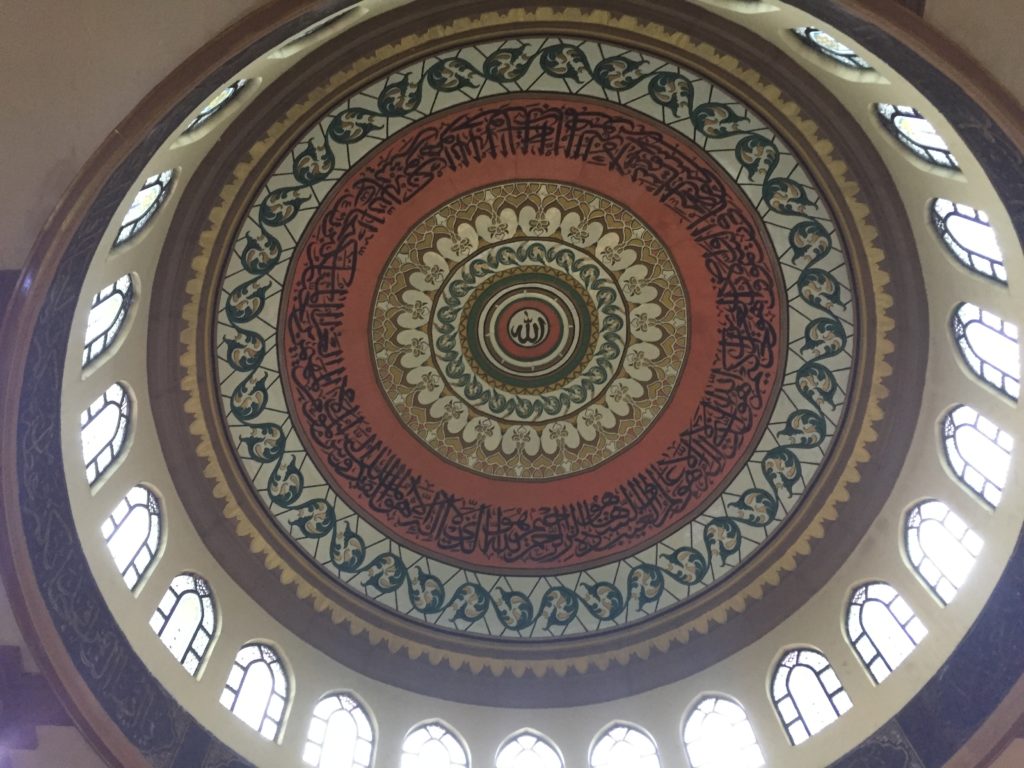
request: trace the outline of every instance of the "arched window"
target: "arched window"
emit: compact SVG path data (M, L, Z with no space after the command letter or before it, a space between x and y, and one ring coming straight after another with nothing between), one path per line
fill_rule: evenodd
M937 132L933 125L914 107L880 103L875 106L883 124L891 134L918 156L934 165L959 170L959 165L945 141Z
M960 479L988 503L994 507L999 504L1008 474L1014 442L1009 435L969 406L960 406L952 411L946 418L943 431L947 456L951 466Z
M248 81L243 78L232 83L223 89L211 100L207 103L190 123L184 129L185 134L192 133L204 125L231 102L243 89Z
M907 555L916 572L944 604L951 602L966 579L983 547L983 541L964 521L942 502L931 500L918 505L908 512L905 529Z
M560 755L552 743L540 734L533 731L522 731L508 738L499 749L496 758L496 768L563 768L563 763Z
M128 275L123 275L114 282L100 290L92 299L88 316L83 353L83 367L87 366L99 357L113 342L122 329L135 296L132 278Z
M134 590L153 561L160 546L162 527L162 514L156 495L143 486L136 486L127 493L101 525L101 532L117 568L122 575L129 589Z
M1007 322L972 303L962 303L953 316L952 324L954 337L964 358L977 375L1015 400L1020 396L1020 362L1018 329L1015 324Z
M1008 280L1002 254L988 216L984 211L940 198L932 203L932 216L933 224L949 250L963 263L975 271L1004 283Z
M319 768L369 768L372 760L374 741L373 728L364 710L351 695L340 693L326 695L320 700L314 709L303 754L304 763Z
M839 63L851 68L861 70L869 70L873 68L852 49L837 40L829 34L819 29L812 27L800 27L793 29L794 34L809 47Z
M150 620L150 626L181 665L192 675L196 675L211 644L216 630L216 609L211 589L205 579L193 574L181 574L173 579Z
M595 743L590 753L590 768L661 768L656 745L650 736L637 728L621 724L617 724L608 728Z
M855 591L851 599L847 616L847 627L849 639L876 682L882 682L894 669L900 665L927 634L927 630L898 592L888 584L878 582L862 586Z
M280 730L289 693L286 672L277 654L270 646L260 643L251 643L242 647L238 652L220 698L221 704L230 710L241 720L268 740L275 740Z
M169 194L174 176L174 170L166 170L147 179L136 195L129 209L122 222L115 240L115 245L123 245L138 235L151 220Z
M469 764L468 752L461 739L454 732L437 721L416 728L409 733L403 742L401 768L466 768Z
M697 704L683 726L683 739L687 755L692 768L760 768L765 762L753 730L742 707L734 701L721 697L706 697Z
M83 459L87 481L91 485L105 472L124 447L130 419L130 401L128 393L122 385L114 383L82 413L80 418Z
M826 727L851 708L852 703L826 657L817 651L808 648L794 649L786 654L776 667L772 687L772 697L778 714L793 744L799 744Z

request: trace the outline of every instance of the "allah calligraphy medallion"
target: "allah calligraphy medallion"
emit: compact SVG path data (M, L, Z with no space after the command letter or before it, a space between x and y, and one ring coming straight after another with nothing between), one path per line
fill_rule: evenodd
M435 627L496 637L548 639L631 624L686 602L738 568L786 522L823 464L843 416L856 345L853 287L841 237L808 172L767 122L721 87L670 61L593 40L529 37L475 44L404 65L332 105L276 162L238 231L220 287L217 362L224 419L242 472L276 524L324 571L367 601Z

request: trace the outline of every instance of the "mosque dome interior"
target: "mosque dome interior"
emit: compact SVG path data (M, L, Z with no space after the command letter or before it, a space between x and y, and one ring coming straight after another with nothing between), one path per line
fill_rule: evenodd
M998 0L978 4L1006 17L989 50L969 50L977 25L955 0L575 0L560 3L517 0L232 0L200 14L189 0L155 29L96 59L129 68L128 45L165 64L128 73L113 115L89 114L88 70L36 75L81 92L46 112L39 87L14 85L12 132L26 136L49 113L88 135L57 170L11 198L3 228L11 251L0 265L0 402L5 428L0 435L0 768L43 766L521 768L923 768L1024 765L1024 579L1019 328L1024 319L1024 61L1000 50L1024 12ZM82 9L57 24L71 59L126 31ZM12 179L46 156L43 127L31 146L9 147Z

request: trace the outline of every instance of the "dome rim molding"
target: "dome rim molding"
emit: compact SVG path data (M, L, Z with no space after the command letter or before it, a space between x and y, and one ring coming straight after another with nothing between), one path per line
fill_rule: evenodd
M18 414L21 385L14 372L23 371L31 339L25 331L34 327L45 293L55 276L58 256L65 253L77 235L90 233L80 228L94 205L100 186L113 185L106 198L117 200L124 195L144 162L132 161L133 145L123 137L147 138L160 132L155 127L166 127L165 137L202 100L203 84L219 83L217 64L253 51L248 45L264 39L260 31L268 25L284 24L273 37L280 42L325 14L324 9L338 10L343 4L302 0L298 3L276 0L253 16L222 34L192 57L146 98L87 162L63 198L37 240L3 322L10 332L0 341L3 358L14 361L0 380L0 407L6 415ZM10 429L0 439L0 494L4 523L0 532L0 567L18 622L51 685L61 693L74 718L95 747L105 758L122 765L147 765L136 743L124 734L80 676L41 596L25 548L18 492L16 434ZM972 90L988 105L987 114L1009 116L1007 137L1019 152L1024 146L1020 106L972 61L942 61L943 68L973 80ZM922 34L913 24L916 18L903 11L893 12L894 18L878 16L881 3L853 0L855 17L869 19L883 27L904 34L935 63L943 60L937 49L947 43L933 31ZM175 93L198 89L190 103L160 95L169 82L184 84ZM179 107L169 113L157 107L162 104ZM1002 576L996 591L1001 590L1011 573ZM1010 563L1022 559L1019 545ZM1024 231L1024 222L1016 216L1019 233ZM792 5L804 6L803 0L788 0ZM167 114L167 119L157 123L156 116Z

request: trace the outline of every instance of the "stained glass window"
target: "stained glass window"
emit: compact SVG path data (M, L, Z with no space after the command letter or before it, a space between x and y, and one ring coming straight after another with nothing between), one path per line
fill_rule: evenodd
M637 728L622 724L617 724L607 728L591 749L590 768L661 768L657 747L650 736Z
M691 768L760 768L765 762L753 730L743 708L731 699L708 696L698 702L683 726L683 740Z
M303 754L304 763L319 768L369 768L372 760L374 741L373 728L362 706L350 694L336 693L323 697L314 709Z
M1007 274L1002 253L999 247L988 215L983 211L945 199L935 199L932 205L932 215L933 223L949 250L964 264L978 273L1002 282L1007 282Z
M467 768L469 761L468 752L460 737L441 723L433 722L414 729L407 735L403 743L401 768Z
M245 87L248 81L243 78L232 83L223 89L211 100L206 104L184 130L186 134L193 132L209 122L214 116L228 105Z
M115 240L115 245L123 245L138 235L151 220L169 194L175 174L173 170L166 170L147 179L136 195L129 209L122 222Z
M192 675L196 675L211 644L215 633L217 620L216 609L211 589L204 579L194 574L181 574L173 579L150 620L151 627L179 663Z
M154 493L142 486L136 486L127 493L101 525L101 532L116 566L123 577L128 588L134 590L154 559L159 548L161 539L162 515L160 505Z
M287 676L277 653L270 646L260 643L253 643L243 646L238 652L220 698L221 704L230 710L241 720L266 739L275 741L280 729L289 693Z
M937 132L933 125L914 107L881 103L876 105L877 111L887 129L902 143L921 158L936 165L953 169L959 169L958 163L944 140Z
M1015 324L1004 321L993 313L983 310L973 303L962 303L953 316L952 324L954 337L965 360L980 378L1016 400L1020 393L1020 360L1018 328Z
M851 708L852 702L827 659L820 652L807 648L799 648L791 651L784 656L776 669L772 685L772 697L778 714L793 744L799 744L826 727Z
M809 47L839 63L851 68L861 70L869 70L873 68L852 49L840 42L828 33L813 27L801 27L793 29L794 34Z
M944 604L951 602L966 579L983 547L983 540L956 514L946 505L936 500L930 500L913 507L907 515L905 530L907 555L916 572Z
M847 628L850 641L876 682L881 682L910 655L913 650L927 634L927 630L906 602L893 587L885 583L877 582L862 586L855 591L851 599L847 616Z
M113 283L103 288L93 296L88 316L83 353L83 367L97 359L113 342L122 329L135 296L132 278L128 275L123 275Z
M947 457L953 470L965 484L993 507L999 504L1008 474L1014 442L1009 435L971 407L965 405L954 409L946 418L943 431Z
M551 742L541 735L532 731L522 731L506 740L497 752L496 768L563 768L563 762L557 750Z
M83 459L87 481L91 485L107 470L123 449L127 434L130 416L130 399L125 387L115 382L82 413L80 418Z

